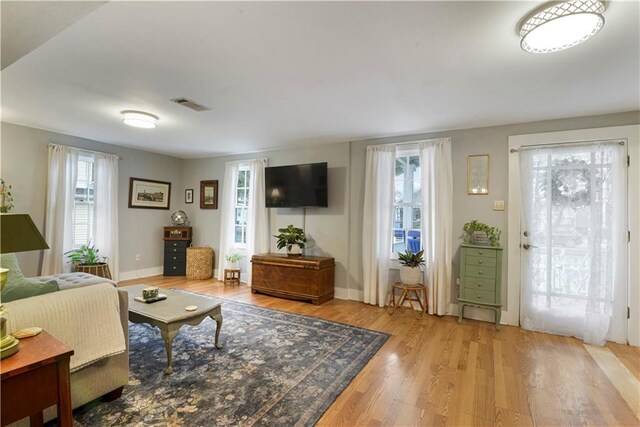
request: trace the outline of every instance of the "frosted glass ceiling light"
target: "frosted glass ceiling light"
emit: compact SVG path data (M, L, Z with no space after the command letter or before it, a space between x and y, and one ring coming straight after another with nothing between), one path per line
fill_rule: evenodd
M605 9L605 2L601 0L573 0L547 3L526 17L520 26L521 46L523 50L532 53L549 53L573 47L589 39L599 32L604 24L604 18L602 14Z
M159 117L152 114L140 111L130 110L121 111L122 119L123 123L129 126L148 129L156 128Z

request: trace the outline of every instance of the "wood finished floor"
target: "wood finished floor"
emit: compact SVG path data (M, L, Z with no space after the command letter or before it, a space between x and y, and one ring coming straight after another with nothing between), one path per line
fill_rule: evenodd
M146 284L161 287L187 290L299 314L307 315L390 333L390 339L331 406L319 421L319 426L398 426L421 425L453 426L490 425L506 426L527 425L552 426L568 425L619 426L640 426L640 420L580 341L572 338L529 332L516 327L506 326L496 333L490 323L468 320L457 326L454 316L428 316L419 322L406 310L399 310L391 317L384 309L357 302L335 299L320 306L261 295L253 295L247 286L225 286L214 279L203 281L157 277L121 282L120 286ZM640 380L640 349L611 343L606 346L636 378Z

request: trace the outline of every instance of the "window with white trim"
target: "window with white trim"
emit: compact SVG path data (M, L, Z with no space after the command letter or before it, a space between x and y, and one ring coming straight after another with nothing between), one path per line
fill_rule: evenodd
M398 252L410 251L416 253L422 248L421 229L421 182L420 159L417 151L397 152L396 158L394 182L394 203L392 219L393 223L392 249L394 259Z
M94 238L94 225L95 171L93 156L81 155L78 160L78 173L74 199L73 224L73 243L74 247L89 244Z
M250 172L248 166L240 166L238 173L236 191L235 203L234 240L235 246L240 247L244 247L247 242L247 220L249 205L250 179Z

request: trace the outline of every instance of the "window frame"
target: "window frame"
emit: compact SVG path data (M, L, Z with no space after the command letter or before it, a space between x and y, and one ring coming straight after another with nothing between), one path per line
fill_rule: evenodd
M72 216L72 248L77 249L84 245L88 245L95 240L95 185L95 155L88 153L81 153L78 157L77 163L78 171L78 175L76 179L74 194L74 206ZM80 242L76 241L77 213L77 205L83 205L87 206L87 218L86 231L87 237L86 241ZM80 162L91 164L90 173L88 169L83 178L87 179L81 179L80 174ZM84 188L85 190L84 199L78 194L78 190ZM86 184L85 188L78 185L84 180Z
M405 252L408 232L416 230L422 233L421 229L412 228L413 223L413 219L408 208L420 208L421 218L422 222L422 200L419 202L406 202L406 194L413 194L413 184L416 182L420 183L420 189L422 184L420 173L417 178L409 174L409 168L406 167L403 180L404 184L403 193L405 197L402 203L395 203L395 196L391 216L392 225L391 250L390 259L397 262L398 258L398 254L394 249L394 235L396 230L401 230L394 226L395 213L396 207L401 206L403 208L403 224L406 225L402 229L405 234ZM407 158L407 166L410 165L410 157L418 157L418 163L420 160L419 151L416 147L411 149L397 150L395 158L396 163L399 158ZM394 172L393 182L394 194L395 194L395 185L397 180ZM423 239L420 240L420 249L423 250ZM423 166L419 163L419 167ZM395 162L394 163L395 170Z
M251 191L250 180L250 169L248 164L239 164L238 168L238 172L235 177L235 183L234 187L235 191L234 204L234 238L232 246L237 249L242 250L246 249L247 243L246 244L247 228L246 217L247 217L250 209L249 198L248 196ZM237 212L238 209L242 209L246 212L245 217L245 224L236 224ZM244 242L236 242L236 227L241 226L243 231ZM245 204L239 204L238 202L238 190L245 190ZM245 182L243 187L238 187L238 182L240 173L245 173Z

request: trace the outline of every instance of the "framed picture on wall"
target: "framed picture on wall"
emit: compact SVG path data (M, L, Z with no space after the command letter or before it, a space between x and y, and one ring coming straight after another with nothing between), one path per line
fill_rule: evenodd
M185 203L187 204L191 204L193 203L193 199L194 191L193 189L186 189L185 192Z
M218 180L207 180L205 181L201 181L200 186L200 209L218 209Z
M170 204L171 182L166 182L130 177L130 183L128 208L135 208L158 209L170 209Z
M481 154L479 155L468 155L467 182L467 195L489 195L489 154Z

